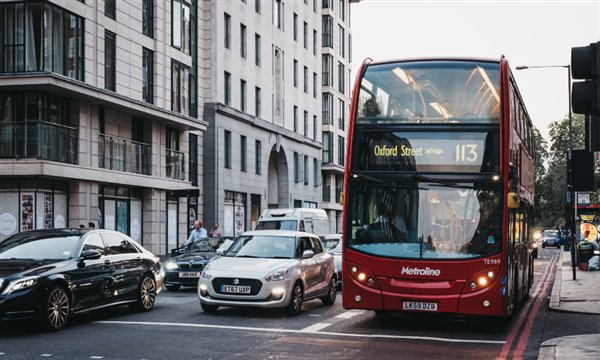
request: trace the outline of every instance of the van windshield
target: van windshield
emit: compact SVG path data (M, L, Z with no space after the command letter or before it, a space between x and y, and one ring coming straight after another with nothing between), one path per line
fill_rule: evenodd
M255 230L297 230L297 220L262 220L257 223Z

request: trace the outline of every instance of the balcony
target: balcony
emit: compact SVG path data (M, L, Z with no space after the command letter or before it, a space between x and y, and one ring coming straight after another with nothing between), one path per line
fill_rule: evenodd
M112 170L149 175L150 175L150 165L149 161L150 145L143 143L117 137L108 136L104 134L99 134L99 167Z
M181 180L185 179L184 157L184 153L180 151L171 149L166 149L166 156L167 164L166 169L167 177L174 179Z
M39 121L40 122L4 122L0 123L0 158L12 158L16 159L29 158L75 164L77 163L77 143L78 139L77 132L75 128L57 124Z

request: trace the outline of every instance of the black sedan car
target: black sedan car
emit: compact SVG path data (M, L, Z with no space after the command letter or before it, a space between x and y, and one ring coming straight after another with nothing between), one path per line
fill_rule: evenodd
M132 239L121 233L109 230L51 229L22 232L14 235L0 242L0 320L38 319L49 330L60 330L65 326L72 315L115 305L129 304L132 309L140 311L151 311L164 280L164 273L159 259Z
M165 285L168 290L176 291L182 286L191 286L196 287L201 273L205 265L211 258L215 257L219 248L225 250L233 241L235 237L207 237L201 238L186 246L177 249L171 254L177 254L164 263L165 273Z

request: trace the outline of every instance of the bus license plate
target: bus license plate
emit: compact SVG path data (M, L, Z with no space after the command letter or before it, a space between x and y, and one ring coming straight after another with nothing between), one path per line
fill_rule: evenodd
M225 285L222 285L221 290L224 293L232 293L249 294L251 291L251 287L249 286L226 285Z
M202 272L180 272L179 275L180 278L199 278L201 273Z
M403 304L403 310L425 311L437 311L437 303L431 302L422 302L404 301Z

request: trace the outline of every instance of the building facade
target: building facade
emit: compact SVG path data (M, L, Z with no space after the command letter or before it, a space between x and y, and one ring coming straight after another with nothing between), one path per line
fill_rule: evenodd
M73 227L94 222L97 227L114 229L130 235L156 254L164 254L186 238L190 217L201 216L202 206L197 196L202 185L201 137L208 124L197 116L203 112L203 104L198 102L197 1L119 0L80 1L62 0L0 1L0 240L16 232L35 229Z

